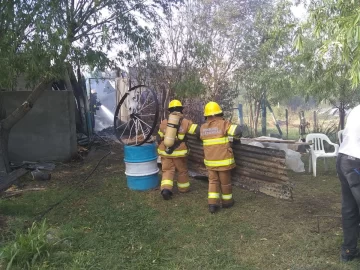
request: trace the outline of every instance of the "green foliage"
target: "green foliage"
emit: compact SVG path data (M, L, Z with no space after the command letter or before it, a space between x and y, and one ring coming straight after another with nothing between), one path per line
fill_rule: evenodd
M356 104L360 101L360 90L349 79L348 75L351 68L351 64L343 62L342 53L337 46L328 47L325 51L323 38L314 34L314 28L311 23L307 23L302 26L301 31L298 31L298 35L301 35L301 41L294 45L299 49L297 55L293 58L294 64L294 72L297 76L296 79L297 92L308 98L313 96L318 102L329 101L332 105L337 107L341 106L350 107Z
M7 263L7 269L12 269L13 266L16 266L22 269L29 269L37 263L45 258L50 256L51 251L57 243L52 243L47 239L49 228L45 220L40 224L34 222L30 228L25 233L21 232L17 232L14 241L7 244L2 250L0 254L0 261Z
M198 74L196 72L192 72L190 71L185 74L177 81L170 87L174 90L174 95L180 98L188 98L197 97L204 94L206 89L206 86L202 83L200 78Z
M115 45L123 47L117 60L121 60L126 53L133 56L151 46L153 40L158 34L162 14L168 14L170 7L181 0L166 1L162 0L143 1L139 0L124 0L92 1L84 0L72 1L62 0L52 1L48 0L40 1L24 0L2 1L0 3L0 66L5 68L0 68L0 89L12 89L19 74L24 74L27 82L32 86L44 78L58 78L63 76L67 62L73 65L88 65L92 68L97 67L102 68L115 64L114 59L110 59L107 54ZM152 24L152 28L143 25L140 21Z
M360 84L360 49L359 45L360 41L360 9L358 1L338 0L321 0L312 3L310 6L310 13L309 22L312 26L312 33L320 42L318 48L323 56L324 55L335 52L339 55L338 63L344 66L348 66L345 74L347 78L351 80L353 88ZM297 49L302 47L300 40L297 43Z
M254 12L255 16L251 19L246 28L246 34L242 52L243 63L239 68L236 74L237 79L247 93L248 99L260 100L266 90L268 99L278 102L285 99L293 94L290 90L291 86L291 63L288 58L292 51L291 42L294 30L293 26L295 21L290 10L291 4L289 1L279 1L275 4L270 1L263 1Z

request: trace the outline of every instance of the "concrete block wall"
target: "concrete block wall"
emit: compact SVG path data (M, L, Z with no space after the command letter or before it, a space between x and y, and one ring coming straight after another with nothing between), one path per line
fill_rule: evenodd
M64 161L68 160L76 153L77 149L75 111L75 102L73 93L70 91L49 91L44 92L35 104L31 111L18 123L11 130L9 142L9 153L11 162L34 161ZM10 92L0 92L0 98L7 115L23 103L29 94L29 91L12 91Z

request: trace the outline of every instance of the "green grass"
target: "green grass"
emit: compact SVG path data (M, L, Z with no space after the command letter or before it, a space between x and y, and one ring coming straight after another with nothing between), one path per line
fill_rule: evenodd
M17 232L14 242L9 242L2 250L0 254L0 260L6 262L6 269L10 269L14 266L24 269L30 269L34 267L38 262L43 260L50 255L51 251L61 244L62 241L57 239L54 235L52 235L46 223L46 219L39 223L35 222L24 232Z
M234 187L235 206L231 209L224 209L214 216L207 212L207 182L192 180L192 191L187 194L174 194L172 201L163 201L158 191L140 192L128 190L120 159L104 162L91 180L86 184L86 188L77 192L69 199L47 215L48 224L56 231L59 239L66 239L66 245L49 251L49 256L44 256L33 265L31 269L241 269L245 270L256 269L359 269L360 265L356 262L345 265L339 264L339 249L342 238L340 220L336 218L320 218L320 233L318 233L315 215L340 215L340 189L334 168L326 174L319 165L318 177L314 178L308 174L290 174L294 185L294 201L285 201L250 192ZM11 245L16 240L13 235L14 231L24 231L23 226L30 223L35 215L72 190L69 186L87 170L91 169L90 165L81 170L68 168L54 174L53 179L45 192L37 193L26 193L21 197L0 201L0 213L7 218L8 228L2 231L4 245Z

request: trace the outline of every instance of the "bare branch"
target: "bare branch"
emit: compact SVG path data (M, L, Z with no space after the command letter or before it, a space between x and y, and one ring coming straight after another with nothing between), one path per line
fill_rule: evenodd
M74 38L74 41L78 40L82 37L91 33L92 30L104 24L113 22L116 18L121 17L130 12L136 9L139 5L143 4L146 0L144 0L139 3L138 3L121 13L120 14L115 12L115 13L106 19L105 19L100 22L90 26L86 31L81 33ZM78 31L83 28L89 18L107 6L106 1L96 9L93 7L92 9L90 5L82 20L81 17L78 22L78 25L75 31L77 35Z

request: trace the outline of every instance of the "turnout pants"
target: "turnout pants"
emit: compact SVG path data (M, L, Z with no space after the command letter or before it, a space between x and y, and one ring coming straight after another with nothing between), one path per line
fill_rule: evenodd
M176 170L178 174L177 184L179 192L185 192L189 191L190 185L188 174L187 162L187 158L185 157L171 158L161 157L162 169L162 173L161 190L166 189L172 191L173 187L173 182Z
M357 247L357 243L359 234L360 212L359 214L360 206L360 159L358 159L339 153L336 167L339 179L341 183L342 197L342 222L344 241L342 247L342 252L346 254L350 254L355 253Z
M231 170L221 171L219 171L209 170L209 181L208 200L208 204L219 204L220 200L220 192L221 194L221 200L223 205L230 204L233 202L232 195L231 174Z

